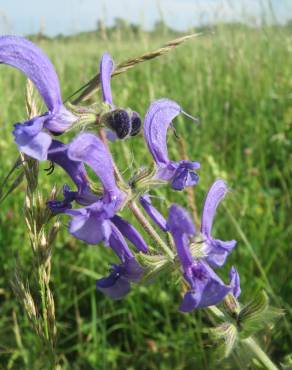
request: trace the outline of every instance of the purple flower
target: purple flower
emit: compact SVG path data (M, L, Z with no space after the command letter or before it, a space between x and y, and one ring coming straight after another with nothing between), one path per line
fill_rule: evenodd
M109 151L100 139L93 134L83 133L73 140L70 144L66 145L54 140L48 154L49 159L63 168L71 178L78 188L76 192L71 191L67 185L64 186L64 201L52 201L48 202L49 207L56 213L64 213L72 217L72 219L69 225L69 231L73 236L90 244L97 244L103 241L107 246L111 237L112 229L118 229L122 235L128 239L140 251L147 252L148 248L144 240L137 230L129 223L116 215L125 202L126 194L119 189L115 181L113 161ZM99 178L103 186L103 194L99 197L92 193L85 169L84 164L90 166ZM71 203L74 201L86 207L76 209L72 209Z
M77 186L78 192L71 192L65 185L64 192L65 201L57 202L50 202L49 205L53 211L66 213L72 217L69 227L69 231L77 238L91 244L97 244L103 240L107 245L111 232L111 222L109 221L122 206L126 196L117 186L114 174L114 168L112 158L108 150L101 140L92 134L86 133L82 133L69 144L65 145L60 143L55 143L55 150L49 150L49 158L54 162L60 165L70 176ZM103 195L99 198L91 192L84 166L85 163L92 168L103 185ZM77 209L71 209L71 202L74 200L87 207Z
M169 210L169 216L167 225L174 238L178 256L181 263L184 277L190 288L184 296L179 309L183 312L188 312L196 308L200 308L218 304L228 293L232 293L236 298L240 294L239 279L239 275L233 267L230 272L230 282L227 286L223 282L208 264L208 256L204 250L200 257L193 257L191 251L191 245L192 239L196 234L195 227L188 213L182 208L176 205L172 205Z
M143 270L134 257L133 253L132 253L124 239L122 234L116 226L112 225L112 229L109 241L110 246L121 260L121 264L117 265L118 264L112 264L112 271L109 276L101 279L97 280L96 285L97 289L109 296L113 299L120 299L124 297L130 290L131 282L138 282L143 274Z
M2 36L0 39L0 63L6 64L16 68L23 72L34 84L46 105L49 111L44 114L33 118L25 122L15 124L15 128L13 132L19 150L30 156L39 160L47 159L47 153L52 141L51 137L46 131L56 134L64 132L77 118L63 106L58 77L52 64L48 58L38 47L28 40L17 36Z
M161 99L152 103L146 114L144 122L144 136L149 150L152 155L157 166L156 179L164 180L170 183L173 189L177 190L181 190L188 186L192 186L197 184L199 178L195 170L200 167L200 163L185 160L177 161L178 162L172 161L168 158L167 141L166 143L167 130L173 120L178 114L183 113L182 109L176 102L166 99Z
M138 134L141 128L141 120L139 115L137 112L116 107L113 103L110 82L112 73L114 69L114 65L110 55L106 51L103 55L100 62L100 73L101 85L103 101L110 106L110 111L102 115L101 121L112 131L108 136L112 141L116 138L123 139L129 136L134 136Z

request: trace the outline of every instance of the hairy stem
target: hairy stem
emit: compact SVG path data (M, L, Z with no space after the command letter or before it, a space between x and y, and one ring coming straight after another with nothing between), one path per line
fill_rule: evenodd
M158 233L155 230L147 219L142 212L138 206L134 201L130 201L128 205L132 212L135 217L147 233L147 234L151 236L159 246L168 256L172 261L174 258L174 254L166 244L160 237Z
M266 369L273 370L279 370L279 368L275 365L252 337L248 337L250 338L243 339L242 341L249 349L258 359L264 365Z

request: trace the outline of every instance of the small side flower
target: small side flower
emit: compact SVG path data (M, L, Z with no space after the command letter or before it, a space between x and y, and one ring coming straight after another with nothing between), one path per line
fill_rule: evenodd
M195 227L188 213L181 207L176 205L172 205L169 210L168 227L174 239L178 255L182 268L184 279L189 284L189 289L185 294L179 309L183 312L188 312L196 308L200 308L218 304L229 292L237 295L240 291L237 285L239 281L236 270L232 269L230 284L226 285L223 282L208 264L208 255L200 258L193 257L190 250L191 239L196 235Z
M174 190L182 190L186 187L196 185L199 179L196 170L200 168L200 164L196 162L184 160L177 161L173 161L168 158L167 141L166 143L167 131L173 119L181 113L183 112L180 106L174 101L166 99L160 99L151 104L146 114L144 122L144 136L149 150L156 164L157 168L155 178L169 182L171 186Z

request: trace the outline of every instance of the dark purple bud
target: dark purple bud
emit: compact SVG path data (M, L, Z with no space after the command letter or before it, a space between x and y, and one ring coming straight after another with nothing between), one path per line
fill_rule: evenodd
M131 124L130 117L127 111L122 109L116 109L112 111L111 111L104 116L104 121L105 125L113 131L115 132L119 139L123 139L128 136L131 132Z
M131 129L130 136L135 136L140 132L142 124L141 119L138 113L134 111L132 114L131 119Z

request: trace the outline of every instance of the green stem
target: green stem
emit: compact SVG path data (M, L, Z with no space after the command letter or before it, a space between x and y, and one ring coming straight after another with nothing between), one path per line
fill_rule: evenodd
M273 370L279 370L279 369L270 359L267 355L256 342L252 337L249 337L240 341L245 344L249 349L260 361L266 368L266 369Z
M169 257L172 261L174 258L174 254L166 244L160 237L159 235L152 226L142 212L134 201L130 201L128 204L132 212L138 221L144 229L155 241L160 247Z
M279 368L272 362L268 356L261 348L252 337L247 337L249 338L241 339L241 343L242 343L248 347L249 349L255 356L265 367L266 369L271 370L279 370ZM215 306L211 306L207 308L218 318L223 319L225 318L224 313L219 309Z

